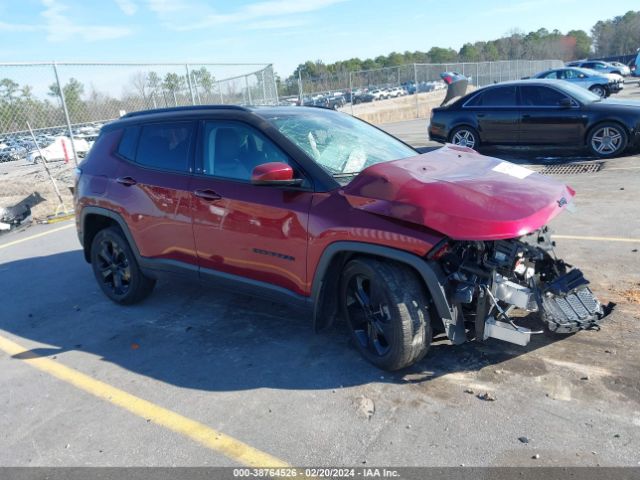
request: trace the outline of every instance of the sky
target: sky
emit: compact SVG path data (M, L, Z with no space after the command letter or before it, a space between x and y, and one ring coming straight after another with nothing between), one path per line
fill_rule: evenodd
M618 0L603 7L602 0L398 0L99 0L0 0L0 62L64 61L91 62L172 62L273 63L276 71L282 78L290 75L297 65L307 60L322 60L326 63L356 57L364 58L387 54L393 51L417 50L426 51L435 46L459 48L466 42L495 39L515 29L526 32L543 28L565 32L575 28L588 31L598 20L612 17L640 7L638 0Z

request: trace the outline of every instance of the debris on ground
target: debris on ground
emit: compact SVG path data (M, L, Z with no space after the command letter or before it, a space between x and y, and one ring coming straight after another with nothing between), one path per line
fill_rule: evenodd
M585 381L589 380L589 376L584 376L580 378L580 380Z
M540 457L540 455L538 454L533 455L531 458L534 459L539 459Z
M4 231L17 227L30 221L32 214L31 209L35 206L45 201L46 201L38 192L34 192L15 204L11 206L0 208L0 230Z
M521 436L517 438L521 443L528 444L530 440L525 436Z
M464 390L464 393L470 394L474 394L475 393L472 389L468 388Z
M375 405L373 400L363 395L358 397L355 402L357 411L359 414L368 419L369 419L374 415L375 411Z
M478 394L477 397L478 398L485 401L490 401L492 402L496 400L496 399L493 395L488 392L483 393L485 394Z

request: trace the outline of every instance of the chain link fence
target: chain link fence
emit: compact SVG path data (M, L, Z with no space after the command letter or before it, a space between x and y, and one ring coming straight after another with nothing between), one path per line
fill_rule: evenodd
M469 77L472 86L481 87L497 82L520 79L548 69L561 67L565 64L560 60L512 60L506 61L467 63L411 64L352 72L343 72L315 77L307 77L303 76L299 79L301 96L311 96L334 91L355 91L361 89L369 89L390 87L404 85L415 85L420 92L420 85L423 91L428 91L423 84L441 81L440 76L442 72L454 71Z
M190 105L217 104L278 105L278 95L273 67L269 64L109 64L39 63L35 64L0 64L0 208L13 205L37 191L44 200L36 206L32 204L34 216L41 218L63 207L66 212L72 204L70 187L73 183L73 169L79 160L90 148L103 124L132 111ZM30 166L38 161L38 169ZM39 168L44 161L46 169Z
M9 161L34 147L26 122L32 127L37 139L45 140L45 136L81 137L97 130L100 124L117 118L128 112L148 109L201 104L234 104L273 105L279 103L273 65L188 64L101 64L42 63L38 64L0 64L0 161ZM7 148L12 148L13 156Z

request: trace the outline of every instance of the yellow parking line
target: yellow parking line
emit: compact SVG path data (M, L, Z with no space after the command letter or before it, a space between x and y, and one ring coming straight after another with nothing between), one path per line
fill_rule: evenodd
M9 355L19 358L34 367L99 398L118 406L138 416L189 438L211 449L216 451L241 464L254 467L288 467L287 463L281 460L207 426L119 389L47 358L37 356L18 344L0 335L0 349Z
M556 239L582 240L591 241L615 242L632 243L640 243L640 238L609 237L591 236L562 235L555 235L555 234L551 236Z
M56 228L37 234L6 243L0 245L0 249L7 248L7 247L22 243L30 240L38 238L60 231L73 227L76 223L71 223L61 227Z

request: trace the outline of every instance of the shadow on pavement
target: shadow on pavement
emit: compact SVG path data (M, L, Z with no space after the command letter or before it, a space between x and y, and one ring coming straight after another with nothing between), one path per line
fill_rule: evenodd
M472 342L454 348L445 341L435 342L425 360L407 370L388 374L367 363L349 343L345 327L338 326L328 333L317 335L312 332L309 319L285 306L214 289L178 279L160 281L153 295L140 305L125 307L113 304L99 291L89 267L78 250L2 264L3 273L0 277L0 291L10 293L0 316L0 328L14 335L51 346L25 352L16 358L50 357L74 350L85 352L138 374L180 387L210 391L236 391L259 388L292 389L330 389L382 381L393 383L424 383L449 373L475 371L525 354L563 338L535 335L528 347L520 347L493 340L483 344ZM72 367L78 358L70 357L62 362Z

